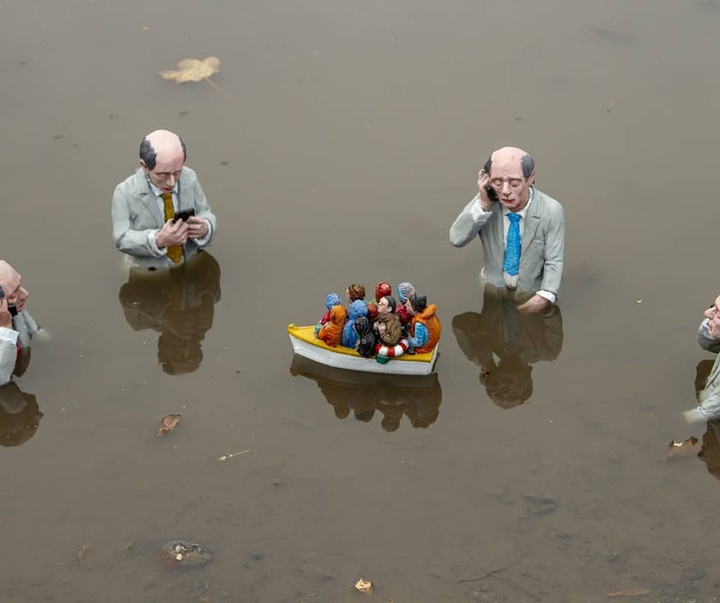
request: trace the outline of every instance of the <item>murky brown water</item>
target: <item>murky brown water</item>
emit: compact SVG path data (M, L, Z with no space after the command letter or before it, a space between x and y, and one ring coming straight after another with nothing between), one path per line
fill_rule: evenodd
M717 579L714 529L720 485L698 458L664 463L667 442L705 433L705 426L684 425L679 412L693 405L695 366L708 357L693 340L702 311L717 295L716 181L720 4L713 1L386 1L224 2L81 0L26 2L0 2L0 171L3 183L2 255L20 270L31 293L29 309L54 337L34 346L31 367L17 383L26 397L28 422L43 415L33 436L0 417L18 444L0 449L0 518L3 554L0 584L1 601L178 601L317 602L361 600L351 586L361 577L375 581L378 601L599 602L618 589L648 588L650 602L716 601ZM536 156L539 187L565 204L567 225L566 268L558 318L524 331L531 365L515 366L533 386L525 405L494 404L477 363L499 349L473 335L483 305L476 278L481 252L478 243L457 251L448 242L447 229L474 189L476 171L490 150L508 144L523 146ZM140 137L159 126L181 133L220 225L212 253L221 276L157 295L128 279L110 239L109 205L113 187L134 169ZM379 280L410 280L438 304L444 330L437 376L418 386L362 380L346 383L293 359L284 326L318 320L326 294L357 280L370 287ZM157 76L183 57L219 56L218 92L205 83L176 85ZM177 538L209 548L214 558L201 568L168 568L159 548ZM161 439L153 434L162 416L182 413L181 425Z

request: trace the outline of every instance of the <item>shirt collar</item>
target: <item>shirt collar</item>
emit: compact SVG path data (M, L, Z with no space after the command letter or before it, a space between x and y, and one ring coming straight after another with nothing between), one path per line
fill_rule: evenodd
M524 220L528 209L533 201L534 195L534 187L530 187L529 192L528 201L524 208L517 212L513 212L518 215ZM502 211L504 217L511 213L508 209L503 206Z

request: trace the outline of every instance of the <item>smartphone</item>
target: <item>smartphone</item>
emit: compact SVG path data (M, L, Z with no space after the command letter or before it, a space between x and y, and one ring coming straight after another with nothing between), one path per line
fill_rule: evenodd
M196 209L192 208L187 210L183 210L175 213L173 220L173 224L179 220L187 221L189 217L196 215L195 214L195 210Z

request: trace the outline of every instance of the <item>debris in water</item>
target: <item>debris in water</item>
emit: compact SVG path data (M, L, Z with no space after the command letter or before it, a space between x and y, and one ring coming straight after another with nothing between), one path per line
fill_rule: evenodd
M157 437L164 435L167 432L173 430L181 420L182 418L180 414L171 414L164 417L161 421L161 423L156 432Z
M367 596L372 596L374 588L372 581L367 581L361 578L357 582L355 585L356 590Z

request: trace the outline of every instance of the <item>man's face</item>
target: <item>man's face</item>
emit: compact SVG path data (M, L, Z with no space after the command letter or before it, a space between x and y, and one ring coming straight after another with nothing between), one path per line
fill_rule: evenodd
M151 181L156 187L165 192L172 191L180 177L184 161L184 155L182 151L166 151L157 153L156 164L153 170L149 170L142 160L141 165Z
M490 184L497 193L500 203L510 211L515 212L522 210L528 203L530 188L534 182L534 173L526 181L523 173L521 159L516 155L506 156L500 153L498 157L493 156L490 178Z
M388 301L386 297L382 297L378 303L378 311L380 315L386 315L391 313L390 306Z
M704 314L708 319L708 330L711 336L720 339L720 296L718 296L712 306L706 310Z
M9 268L4 276L3 289L8 306L14 305L18 311L23 311L28 295L28 291L22 287L21 280L21 276L18 272L11 268Z

